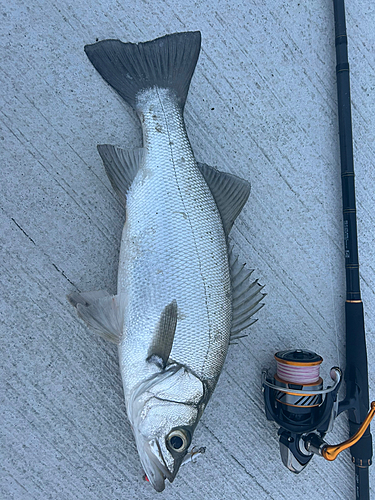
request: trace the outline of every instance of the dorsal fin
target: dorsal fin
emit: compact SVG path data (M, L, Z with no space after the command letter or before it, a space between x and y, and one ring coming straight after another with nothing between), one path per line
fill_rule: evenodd
M159 322L155 331L154 336L148 351L147 361L154 363L163 368L166 366L172 347L177 324L177 303L174 299L170 304L165 307L161 314Z
M101 157L107 174L112 185L122 202L125 207L126 205L126 195L138 171L143 159L144 153L144 148L139 148L126 150L112 145L105 144L103 145L97 145L98 151Z
M232 290L232 305L233 309L232 316L232 322L230 342L244 336L240 333L246 328L257 321L252 316L262 308L264 304L260 303L266 294L260 293L264 287L259 284L257 280L251 282L249 279L253 271L246 268L246 264L240 264L238 255L233 254L233 247L229 247L229 261L231 274Z
M198 167L210 189L215 201L221 216L225 233L228 235L232 227L235 220L241 211L249 196L251 187L249 182L241 178L231 174L220 171L203 163L198 163Z

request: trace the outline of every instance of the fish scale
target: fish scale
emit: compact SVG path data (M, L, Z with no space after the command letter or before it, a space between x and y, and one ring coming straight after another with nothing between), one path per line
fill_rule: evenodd
M173 300L177 301L179 317L171 353L172 360L186 365L203 379L218 378L224 361L229 340L231 316L231 289L225 236L220 216L212 195L197 166L186 134L181 111L168 90L154 90L143 93L139 106L144 134L145 159L127 195L127 219L122 238L118 285L118 292L129 292L130 297L125 315L125 335L120 347L121 364L124 368L123 377L127 392L131 392L140 375L136 373L138 366L144 368L148 345L164 307ZM134 357L134 343L139 347ZM143 284L147 275L147 289Z

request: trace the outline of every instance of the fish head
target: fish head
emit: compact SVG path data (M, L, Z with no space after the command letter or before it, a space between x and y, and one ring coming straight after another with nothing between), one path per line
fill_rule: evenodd
M146 384L139 388L136 395L131 398L132 407L128 409L140 459L148 479L156 491L162 491L165 486L165 479L173 481L191 444L193 433L205 406L205 386L203 382L184 367L177 365L168 367Z

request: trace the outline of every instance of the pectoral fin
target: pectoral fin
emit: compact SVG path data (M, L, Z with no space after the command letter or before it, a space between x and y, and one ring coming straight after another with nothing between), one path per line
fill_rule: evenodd
M149 349L147 361L154 363L163 368L166 366L172 347L177 324L177 303L174 299L169 305L167 305L161 314L159 322L155 331L153 339Z
M123 332L124 304L124 299L123 295L110 296L107 292L101 291L96 292L87 292L81 294L74 292L68 296L69 302L76 307L79 316L86 322L89 327L105 339L117 344L119 343Z
M225 234L228 235L232 227L235 220L241 211L249 196L251 187L249 182L234 175L220 171L203 163L198 163L198 167L210 189L215 201L221 216Z

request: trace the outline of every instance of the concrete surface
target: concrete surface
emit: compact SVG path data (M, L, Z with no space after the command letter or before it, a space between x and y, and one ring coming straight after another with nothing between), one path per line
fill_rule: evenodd
M279 0L243 1L140 0L91 2L1 0L0 138L1 142L1 388L1 499L187 499L288 499L313 498L354 499L354 475L348 451L331 464L317 458L299 477L286 471L279 460L277 428L265 419L259 380L262 367L273 367L273 355L277 350L296 347L312 348L326 359L321 370L326 381L331 365L344 365L343 309L344 283L340 180L336 102L333 9L331 1L289 2ZM115 289L119 244L124 212L108 182L95 145L106 142L129 148L142 145L138 118L101 79L83 53L83 46L98 39L119 38L125 41L146 41L170 32L201 29L202 51L192 83L185 112L186 125L197 159L251 180L253 192L232 233L241 255L267 289L266 303L248 336L230 350L218 387L195 433L194 444L207 447L206 455L195 464L182 468L175 482L158 495L145 483L125 411L115 347L95 336L78 319L64 296L73 290ZM365 0L346 1L351 73L361 281L366 313L371 398L375 398L375 310L374 223L375 55L374 4ZM340 417L329 438L333 444L346 438L346 417ZM371 487L375 489L375 472L371 470Z

